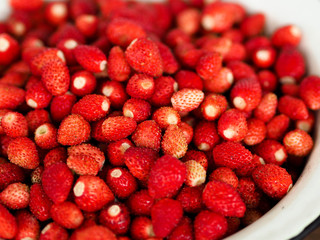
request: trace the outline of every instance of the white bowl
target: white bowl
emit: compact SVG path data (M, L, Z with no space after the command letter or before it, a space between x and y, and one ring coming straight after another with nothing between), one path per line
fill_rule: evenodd
M319 111L317 115L315 138L316 137L314 149L302 174L290 192L273 208L257 221L240 231L225 239L230 240L284 240L294 237L319 216L320 212L320 131L319 123L320 114ZM320 0L309 0L305 1L299 0L232 0L242 4L251 12L264 12L267 17L267 32L271 33L275 29L280 26L291 23L295 24L301 28L303 33L303 37L300 48L304 53L307 61L309 74L313 74L320 75L320 34L319 30L320 16ZM0 0L0 20L4 20L9 12L8 0ZM155 0L148 0L150 2Z

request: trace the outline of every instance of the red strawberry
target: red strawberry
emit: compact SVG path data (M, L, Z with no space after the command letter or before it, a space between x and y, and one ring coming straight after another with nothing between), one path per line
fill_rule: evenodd
M126 94L125 87L120 82L114 81L107 81L103 83L101 87L101 93L109 98L110 102L111 102L111 106L118 109L118 108L122 108L125 102L127 101L128 97L127 92Z
M190 43L191 41L191 40L190 36L180 29L176 28L175 28L171 30L166 34L166 37L165 42L172 48L173 48L179 45L186 43Z
M296 46L300 43L302 35L301 31L297 26L293 25L287 25L277 29L273 34L271 38L272 44L277 47L283 47L287 45Z
M25 116L27 121L29 130L30 132L34 132L39 126L45 123L50 123L51 121L49 115L49 114L46 110L42 109L37 109L32 111L31 111Z
M39 184L33 184L30 189L30 199L29 206L30 210L38 220L43 221L47 220L51 217L50 212L50 208L51 210L52 203L48 196L45 193L41 185Z
M186 186L182 188L177 197L176 200L180 201L184 211L188 213L196 213L200 212L203 207L202 200L202 187L186 187Z
M236 29L232 28L228 30L223 33L222 36L224 38L229 38L234 43L242 43L244 38L244 36L240 29Z
M86 227L77 231L76 231L72 234L71 239L76 240L83 240L88 239L97 240L108 239L113 240L117 240L116 236L112 231L105 227L100 225L91 225L93 226Z
M284 114L288 116L290 118L294 120L303 120L308 118L308 112L307 108L305 104L302 100L287 95L282 97L281 97L279 101L278 108L279 112Z
M70 114L73 106L76 101L77 100L75 95L72 94L67 92L66 94L59 96L55 96L52 100L50 108L50 112L53 120L57 122L61 122L66 116Z
M248 78L250 79L242 79L236 82L232 89L230 94L232 103L237 109L248 112L253 110L254 109L259 105L262 95L261 88L259 83L257 80Z
M126 151L130 148L134 146L132 142L130 140L126 139L122 139L111 143L107 146L107 155L110 163L115 166L123 166L125 165L125 161L124 156Z
M190 89L186 88L179 91L172 96L171 101L173 108L178 111L185 112L189 112L195 109L200 105L204 98L204 94L201 90L195 89Z
M132 135L132 140L136 146L150 148L156 151L159 151L160 147L161 135L161 130L157 123L153 120L146 120L138 125L135 131Z
M0 58L0 64L3 65L7 65L14 61L17 57L19 53L19 45L17 41L12 37L6 33L1 33L0 36L0 41L2 48L1 47Z
M149 195L147 190L139 190L141 191L137 191L131 195L130 196L127 202L127 205L130 210L130 214L131 213L135 215L150 215L151 211L151 208L154 202L154 199Z
M244 138L244 142L245 144L250 146L258 144L263 141L266 136L267 130L266 126L263 121L253 118L247 121L248 127L248 131L246 137Z
M265 24L265 15L262 13L257 13L252 15L251 15L244 19L242 22L240 27L243 34L248 37L252 37L258 35L263 31Z
M151 98L154 92L155 88L154 79L151 77L145 74L134 74L129 80L126 87L126 92L132 97L142 99L147 99Z
M54 2L46 5L45 12L45 16L48 22L52 24L53 25L59 25L63 23L67 20L68 15L68 11L67 4L63 2Z
M158 159L158 153L154 150L147 148L135 147L131 147L125 152L123 157L126 165L130 171L131 174L138 179L142 181L146 181L148 178L150 170L155 161Z
M171 101L171 98L174 93L177 89L178 88L177 84L172 77L168 76L162 76L154 80L154 92L152 96L149 100L153 106L159 107L169 105Z
M124 105L123 108L123 114L125 117L129 117L133 118L136 122L141 122L148 119L151 114L151 107L150 103L146 101L141 99L132 98L128 100L127 100Z
M285 148L289 155L290 154L295 156L302 157L307 156L311 151L313 147L313 142L312 138L309 134L304 131L299 129L295 129L295 130L288 132L285 136L283 140L283 143Z
M109 206L101 211L99 217L99 222L106 227L111 230L117 235L124 234L128 231L130 223L130 217L128 209L125 205L120 203L116 203Z
M199 11L197 9L193 9L191 7L190 9L186 9L180 12L179 13L177 16L177 22L178 28L191 35L195 33L199 30L200 26L200 20L201 16Z
M67 162L68 167L76 173L76 174L81 175L93 175L93 176L97 175L100 169L99 163L92 157L88 155L80 154L75 154L77 155L72 155L68 157Z
M235 169L239 168L247 164L251 161L252 157L252 153L239 143L233 142L223 142L215 147L213 150L213 156L215 164L218 166L229 167L227 168Z
M219 167L212 172L209 177L209 181L215 180L227 183L228 184L235 188L239 187L238 186L239 181L237 176L230 168L226 167Z
M169 155L165 155L157 160L151 169L148 184L148 190L151 197L156 198L166 197L170 197L174 196L182 185L185 180L186 176L186 169L185 165L175 158Z
M269 122L274 116L275 115L278 103L277 97L278 96L273 93L266 93L262 98L259 104L254 111L254 116L259 119L265 122Z
M24 90L17 87L1 83L0 84L0 109L5 109L3 108L11 109L15 109L24 102L25 98L25 92Z
M17 223L15 218L4 206L0 204L0 237L3 238L10 239L14 238L18 231L18 228Z
M285 83L281 85L281 91L283 95L288 95L294 97L298 97L299 95L299 87L300 89L299 85L292 83L294 84L290 83Z
M6 135L13 138L22 137L27 137L28 135L28 124L26 119L21 113L17 112L8 112L2 117L1 121L1 125L3 130Z
M188 186L193 187L198 186L204 183L206 179L206 171L204 167L199 163L194 160L189 160L185 162L186 168L187 173L185 183Z
M265 164L267 165L262 165L258 167L253 171L252 176L253 179L256 184L269 196L273 198L280 199L285 196L287 192L291 189L292 185L292 181L291 177L285 169L273 164Z
M168 240L186 239L193 239L193 227L191 219L187 217L183 217L177 226L171 233L168 238Z
M263 70L259 71L257 75L258 75L258 80L260 83L261 87L263 91L264 92L271 92L275 91L276 88L278 83L278 80L275 74L269 70Z
M66 162L67 158L67 153L66 149L62 147L58 147L58 148L53 149L48 152L45 157L43 161L44 167L46 168L51 165L58 162Z
M196 69L197 72L200 77L205 80L208 80L214 77L220 70L222 66L222 58L220 54L216 52L209 52L200 57L199 61L197 62Z
M206 210L204 210L198 214L195 219L194 223L194 227L195 235L196 239L211 239L213 240L220 239L227 231L228 226L227 221L222 215Z
M20 183L13 183L9 185L1 192L0 196L0 200L2 204L3 204L10 209L21 209L26 208L29 204L29 200L30 196L29 192L29 188L27 185Z
M57 42L56 47L62 51L66 60L67 64L70 65L75 65L76 63L76 61L73 53L73 49L77 47L80 43L74 39L72 38L63 38L62 40L58 41Z
M201 167L202 165L205 170L207 170L208 166L208 160L206 156L203 152L195 150L188 150L186 154L181 160L181 161L185 162L189 160L193 160L199 163L200 163Z
M102 72L106 69L107 61L107 59L104 53L98 48L93 46L85 45L78 45L73 51L75 57L77 61L82 67L88 71L97 73Z
M241 112L239 110L235 109L231 109L223 113L218 122L218 132L220 136L226 140L236 141L240 141L244 139L247 133L247 122L245 118Z
M109 110L110 106L110 102L108 98L102 95L92 94L85 96L76 103L73 105L72 112L73 114L77 114L82 116L85 120L89 122L96 121L104 117L105 117Z
M232 45L231 45L229 50L226 55L225 54L223 59L225 62L236 61L242 61L246 59L247 55L246 50L243 44L242 43L232 42Z
M175 74L175 79L177 82L180 90L184 88L188 88L195 89L203 90L203 82L199 75L192 71L182 70L181 70Z
M230 185L220 181L212 180L206 186L203 192L202 197L204 204L211 210L221 214L224 216L237 217L243 217L246 209L245 205L237 191Z
M227 68L231 70L233 75L234 79L236 82L242 79L256 79L257 77L252 67L249 65L241 61L232 61L227 64Z
M44 191L48 196L54 203L60 203L64 202L67 198L71 189L73 182L73 178L74 180L72 173L66 164L61 162L59 162L52 165L51 165L45 169L42 175L42 186Z
M145 239L153 239L154 236L155 238L155 232L154 234L152 223L150 219L146 217L135 217L131 224L130 230L131 236L134 240Z
M234 79L232 71L228 68L222 67L220 70L212 79L206 80L203 81L205 91L206 90L215 93L223 93L229 89L233 83Z
M1 191L7 187L10 184L17 182L23 182L25 178L25 175L22 169L16 165L11 163L3 163L1 164L0 165L0 191Z
M68 229L74 229L79 227L82 223L84 219L83 215L81 211L74 203L66 201L66 202L55 204L54 203L50 211L51 212L51 216L54 221L63 227L67 228Z
M255 153L260 156L264 159L266 163L270 163L278 165L281 165L286 161L287 157L287 153L285 147L280 143L274 140L264 140L264 141L257 145L254 149Z
M43 149L52 149L59 146L58 142L57 141L57 130L53 125L49 123L45 123L38 127L35 132L35 141L38 146Z
M163 238L169 235L172 230L177 226L183 215L183 210L181 205L180 202L172 199L164 198L153 205L151 212L152 225L153 225L154 232L157 237L163 237Z
M9 144L8 149L8 159L13 163L21 167L28 169L35 169L39 164L39 158L35 143L31 140L28 138L24 137L20 137L20 138L13 139Z
M62 227L56 223L54 222L47 224L43 229L42 229L39 240L48 240L52 239L67 240L68 238L68 232Z
M125 54L127 61L132 68L136 71L142 73L147 74L153 77L159 77L163 72L163 65L161 56L158 48L156 44L152 41L145 38L135 38L126 49Z
M94 15L86 14L82 14L75 19L75 24L76 26L83 35L87 37L93 37L96 32L98 27L99 21L98 17Z
M109 188L101 178L93 176L80 176L76 182L73 188L73 192L75 197L75 202L80 209L89 212L94 212L98 210L102 209L102 207L114 200L113 194Z
M208 95L207 95L201 105L201 111L203 116L206 120L211 121L218 119L222 113L226 111L228 104L227 100L226 99L223 95L215 94L210 94Z
M52 94L47 90L44 84L40 81L36 83L35 83L27 90L26 95L26 101L27 105L33 108L37 109L44 108L48 107L50 103L52 98Z
M216 52L221 54L222 58L224 58L230 51L232 45L232 41L228 38L221 37L215 38L208 37L207 39L203 38L205 39L200 39L197 45L199 45L203 51L204 50L206 52Z
M255 184L251 178L242 178L239 180L239 184L237 190L238 191L247 207L248 208L256 208L260 205L259 204L261 197L261 193L257 188Z
M74 114L67 116L61 123L58 130L58 142L63 145L75 145L79 144L88 140L90 136L90 125L82 116Z
M253 52L251 57L253 61L255 66L261 68L267 68L271 67L274 63L276 59L276 54L277 56L276 50L272 47L263 47L265 48L260 48L256 50Z
M320 109L320 100L319 96L320 88L319 89L320 78L316 76L310 76L303 79L300 85L300 91L299 89L300 96L303 100L309 109L316 110Z
M212 150L214 146L218 143L220 139L217 130L216 125L214 122L204 121L200 121L196 126L194 130L194 132L193 141L197 148L202 151L207 151Z
M102 127L102 133L104 137L108 140L112 141L116 141L127 137L133 133L137 126L136 122L131 118L120 116L116 117L109 117L103 122Z
M190 144L191 140L192 142L193 134L193 128L188 124L184 122L181 122L178 126L179 128L182 132L186 140L187 144Z
M160 42L155 42L158 47L160 55L162 59L163 65L163 72L169 74L173 74L177 71L179 67L179 63L177 61L170 48L164 44Z
M90 94L94 91L96 87L97 81L93 74L87 71L79 71L72 75L70 87L70 91L74 94L78 96L84 96L88 94Z
M118 198L123 199L127 198L133 193L137 190L137 184L136 180L132 174L126 169L117 167L118 168L109 169L107 173L106 182L112 191Z
M277 140L281 140L288 128L290 123L290 118L283 114L280 114L271 119L267 125L267 137L271 139ZM303 121L302 119L301 121Z
M31 239L37 239L40 233L40 227L39 223L35 217L35 216L30 213L29 211L25 210L21 210L15 214L16 216L17 223L18 227L18 231L16 237L15 235L15 239L20 240L28 238Z
M116 81L122 82L127 80L129 78L131 71L131 69L129 65L126 60L125 55L123 51L119 46L115 46L110 50L108 60L108 74L110 79Z
M165 154L173 156L177 158L180 158L184 156L187 150L188 146L185 138L184 135L177 125L170 125L166 130L161 142L161 148L164 153Z
M179 113L171 107L162 107L158 109L153 113L152 119L155 120L161 129L165 129L171 125L176 125L180 124L181 120Z

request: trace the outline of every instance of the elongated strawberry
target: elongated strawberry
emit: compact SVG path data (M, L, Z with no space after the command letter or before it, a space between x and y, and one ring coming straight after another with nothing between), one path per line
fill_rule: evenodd
M127 137L133 133L137 126L136 122L131 118L120 116L116 117L109 117L103 122L102 127L102 133L103 135L107 140L116 141Z
M180 201L181 204L184 211L188 213L196 213L200 212L203 207L202 198L202 190L203 190L202 186L194 187L190 187L184 186L179 193L176 198L176 200Z
M171 101L173 108L178 111L185 112L189 112L195 109L200 105L204 98L204 94L201 90L185 88L172 95Z
M203 81L204 87L205 90L216 93L223 93L229 89L233 83L234 79L232 71L228 68L222 67L218 73L212 78L208 80L205 80Z
M161 56L158 48L156 44L150 40L146 38L135 38L130 44L127 48L125 52L126 59L129 64L134 70L138 72L147 74L154 77L158 77L162 75L163 69L163 65Z
M18 227L17 224L16 219L4 206L0 204L0 237L3 238L11 239L14 238L18 231Z
M205 54L201 57L197 63L196 70L198 74L202 79L207 80L208 80L214 77L220 70L222 66L222 58L220 54L216 52L210 52L206 54Z
M162 106L166 106L170 104L172 96L177 89L178 88L177 83L172 77L168 76L162 76L154 80L155 89L154 92L152 96L149 100L153 106L159 107Z
M111 143L107 146L107 155L111 164L115 166L121 166L125 165L125 161L124 157L125 153L129 148L134 146L132 142L130 140L126 139L122 139Z
M205 182L206 178L206 171L204 167L199 163L194 160L190 160L186 162L185 163L187 172L185 184L188 186L193 187L199 186Z
M18 240L22 240L24 238L36 239L39 236L40 232L40 225L38 221L35 217L35 216L30 213L30 212L26 210L22 210L20 211L19 211L15 214L17 222L18 227L18 231L16 236L14 237Z
M67 162L68 167L76 173L76 174L81 175L93 175L93 176L97 175L100 168L99 163L92 157L88 155L80 154L75 154L77 155L72 155L68 157Z
M187 150L188 146L185 138L182 132L177 125L170 125L166 130L161 142L161 148L164 153L173 156L177 158L180 158L184 156Z
M193 141L197 148L202 151L207 151L212 150L215 145L219 142L220 138L217 131L216 125L214 122L204 121L200 121L196 126L194 130L194 132Z
M316 76L310 76L303 79L300 85L300 89L299 90L300 96L304 101L308 108L312 109L313 110L318 110L320 107L320 100L319 95L320 87L319 89L320 78Z
M227 167L219 167L212 172L209 177L209 181L215 180L227 183L228 184L235 188L239 187L238 186L239 181L237 176L232 169L231 169Z
M72 108L75 103L77 99L76 96L68 92L66 94L59 96L57 96L53 97L50 107L50 111L52 119L56 122L60 122L71 113Z
M185 180L186 176L186 168L184 164L177 159L169 155L165 155L157 160L151 169L148 184L148 190L150 195L154 198L169 197L174 196L182 185Z
M282 47L287 45L296 46L300 43L302 35L301 31L297 26L293 25L287 25L276 29L271 38L272 44L277 47Z
M30 189L30 199L29 206L30 210L38 220L43 221L47 220L51 217L50 210L53 203L45 193L41 185L42 184L33 184Z
M82 223L84 219L83 215L81 211L74 203L66 201L66 202L55 204L52 206L51 211L50 209L52 219L57 223L62 226L68 229L74 229L79 227Z
M263 141L266 136L267 130L266 126L265 126L264 122L258 119L252 118L247 121L248 127L248 131L246 136L244 139L244 143L247 145L254 145L258 144Z
M262 97L261 101L254 111L254 113L255 117L265 122L269 122L274 116L275 115L278 103L277 96L273 93L267 93Z
M101 93L109 98L112 107L113 107L118 109L123 107L124 103L127 101L128 97L127 92L126 94L125 87L120 82L114 81L107 81L103 83L101 87Z
M121 82L125 81L129 78L131 71L130 67L126 60L125 55L123 51L120 47L116 46L110 50L108 60L108 74L111 80L113 80Z
M178 69L179 68L179 64L176 59L170 48L164 44L160 42L155 42L158 47L160 55L162 59L163 65L163 72L169 74L174 74Z
M47 90L44 84L40 81L31 86L27 91L26 94L26 102L30 107L38 109L42 108L46 108L50 103L52 98L52 94Z
M139 190L141 191L137 191L130 196L127 202L127 206L129 207L131 213L135 215L150 215L151 211L151 208L154 202L154 199L148 194L148 190Z
M278 108L279 112L284 114L288 116L290 118L294 120L303 120L308 118L308 111L306 106L304 102L300 99L286 95L286 96L281 97L279 100Z
M2 46L0 54L0 64L4 65L8 65L9 64L14 60L16 59L18 54L19 54L19 45L17 41L12 37L6 33L1 33L0 36L0 41Z
M2 204L3 204L10 209L21 209L25 208L29 205L29 201L30 197L29 188L27 185L20 183L13 183L9 185L1 192L0 196L0 200Z
M23 89L13 86L1 83L0 84L0 109L5 109L3 108L10 109L15 109L24 102L25 96L25 92Z
M267 125L267 137L271 139L277 140L281 140L288 128L290 123L290 119L286 115L282 114L276 116L269 121Z
M256 154L262 157L266 163L270 163L281 166L286 160L287 158L287 152L284 146L280 143L274 140L265 140L259 144L255 146L254 150Z
M107 63L107 59L103 52L98 48L93 46L85 45L78 45L73 51L75 57L77 61L82 67L88 71L96 73L103 72L106 68Z

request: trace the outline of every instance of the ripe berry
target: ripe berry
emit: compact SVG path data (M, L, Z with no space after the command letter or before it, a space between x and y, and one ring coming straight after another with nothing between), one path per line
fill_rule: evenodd
M79 227L82 223L84 219L83 215L81 211L74 203L66 201L66 202L55 204L54 203L50 210L52 219L57 223L62 226L68 229L75 229Z
M70 91L74 94L78 96L84 96L88 94L90 94L95 90L96 86L96 79L93 74L87 71L79 71L72 75L70 86Z
M150 215L151 213L151 208L154 203L154 199L149 195L147 190L139 190L141 191L137 191L130 196L127 202L127 205L130 210L130 214L131 213L135 215Z
M285 148L288 153L289 154L300 157L303 157L309 154L313 147L313 141L310 135L304 131L299 129L295 129L295 130L288 132L285 136L283 140L283 143Z

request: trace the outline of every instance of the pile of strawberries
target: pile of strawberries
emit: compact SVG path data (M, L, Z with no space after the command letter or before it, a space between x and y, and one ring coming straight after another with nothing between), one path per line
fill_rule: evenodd
M287 194L298 177L313 146L311 135L315 119L313 111L320 109L320 77L306 75L305 59L297 47L301 39L301 32L296 26L290 25L278 28L270 37L263 35L266 18L263 13L249 13L239 4L220 1L198 0L171 0L166 3L141 3L116 0L72 0L68 2L51 2L46 4L41 0L10 0L13 11L5 23L0 24L0 233L1 239L40 240L161 240L211 240L223 238L254 222Z

